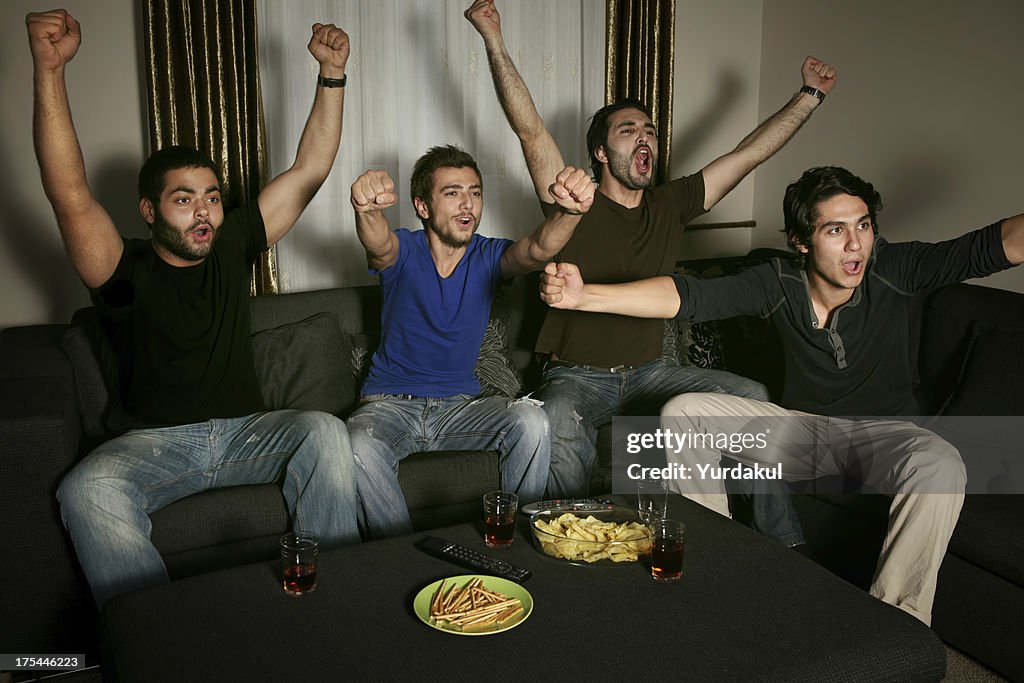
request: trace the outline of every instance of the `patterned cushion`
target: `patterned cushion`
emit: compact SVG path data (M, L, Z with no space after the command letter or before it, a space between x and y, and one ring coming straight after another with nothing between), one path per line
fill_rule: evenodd
M762 382L767 386L772 397L777 397L781 392L783 376L782 349L776 332L768 321L753 317L739 316L729 319L692 324L680 321L677 329L680 363L698 367L724 370ZM778 250L761 250L744 257L732 257L679 262L676 272L704 279L732 275L776 257L790 258L790 252Z
M481 347L474 373L481 382L481 396L502 396L515 397L521 392L521 382L509 355L506 326L503 320L492 317L488 324Z

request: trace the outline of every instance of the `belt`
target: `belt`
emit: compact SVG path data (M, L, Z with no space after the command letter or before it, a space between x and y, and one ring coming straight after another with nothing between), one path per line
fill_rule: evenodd
M364 395L360 397L360 402L364 402L376 400L396 399L403 400L427 400L429 397L420 396L408 394L400 394L387 393L383 394L378 394Z
M590 371L604 372L616 374L635 369L637 366L623 364L612 367L600 367L552 359L547 361L546 367L559 367L578 368Z

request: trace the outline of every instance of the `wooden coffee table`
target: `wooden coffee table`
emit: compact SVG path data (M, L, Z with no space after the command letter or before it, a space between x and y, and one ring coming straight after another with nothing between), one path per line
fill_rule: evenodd
M672 500L670 514L688 525L683 580L670 584L655 583L642 565L579 567L546 557L534 548L524 527L508 550L487 551L478 526L468 524L325 552L321 555L317 591L303 598L290 598L281 591L277 562L251 565L189 578L114 598L100 616L105 643L104 678L126 681L386 680L548 679L553 676L586 679L738 681L747 680L937 681L946 673L944 648L933 632L908 615L878 601L801 556L682 498ZM536 603L531 617L516 627L500 634L472 637L444 633L421 623L412 610L416 592L436 579L470 572L420 552L414 542L428 535L440 536L532 569L534 575L524 583Z

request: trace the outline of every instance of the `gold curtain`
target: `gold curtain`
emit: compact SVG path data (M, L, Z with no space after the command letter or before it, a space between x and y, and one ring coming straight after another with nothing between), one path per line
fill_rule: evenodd
M650 110L659 134L659 158L655 173L655 180L658 184L667 178L671 149L673 86L675 0L607 0L606 10L607 22L607 50L605 99L607 104L629 96L644 103Z
M143 0L145 54L149 92L150 146L154 150L170 145L192 146L206 153L219 165L223 176L224 206L229 209L255 198L266 181L267 170L257 52L256 0ZM253 267L252 293L276 293L278 289L275 253L272 247Z

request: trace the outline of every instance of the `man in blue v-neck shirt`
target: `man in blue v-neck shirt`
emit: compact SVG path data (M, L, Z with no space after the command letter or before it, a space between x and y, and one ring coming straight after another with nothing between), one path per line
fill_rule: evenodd
M908 344L914 293L975 277L983 277L1024 262L1024 213L944 242L889 243L876 235L881 199L871 184L838 167L812 168L787 188L784 203L785 231L800 260L796 264L777 259L734 276L705 280L684 276L654 278L620 285L584 285L574 264L549 264L542 285L542 298L554 307L654 318L678 317L699 322L753 314L769 320L780 335L785 361L785 381L780 405L720 394L688 394L675 397L663 407L663 425L680 434L700 434L772 431L765 448L749 447L729 455L746 463L780 465L785 479L797 481L835 474L855 477L874 490L892 495L888 526L870 593L930 624L937 574L963 504L966 471L958 450L937 435L908 421L882 418L917 414ZM704 441L669 453L669 458L692 475L675 480L673 488L723 515L729 514L719 463L722 452Z
M348 420L366 532L373 537L395 536L413 531L406 503L397 478L398 463L412 452L447 450L496 450L500 453L501 489L517 493L522 503L539 499L546 485L550 454L547 417L535 402L502 397L480 398L480 382L473 373L495 294L502 280L539 268L562 248L593 201L595 187L585 171L566 166L548 189L558 208L530 235L516 242L476 235L483 209L483 186L475 159L455 146L434 147L416 162L411 179L412 202L424 230L390 229L383 210L397 203L394 183L385 171L368 171L351 186L358 236L366 251L371 274L379 274L382 287L382 337L363 387L360 407Z

